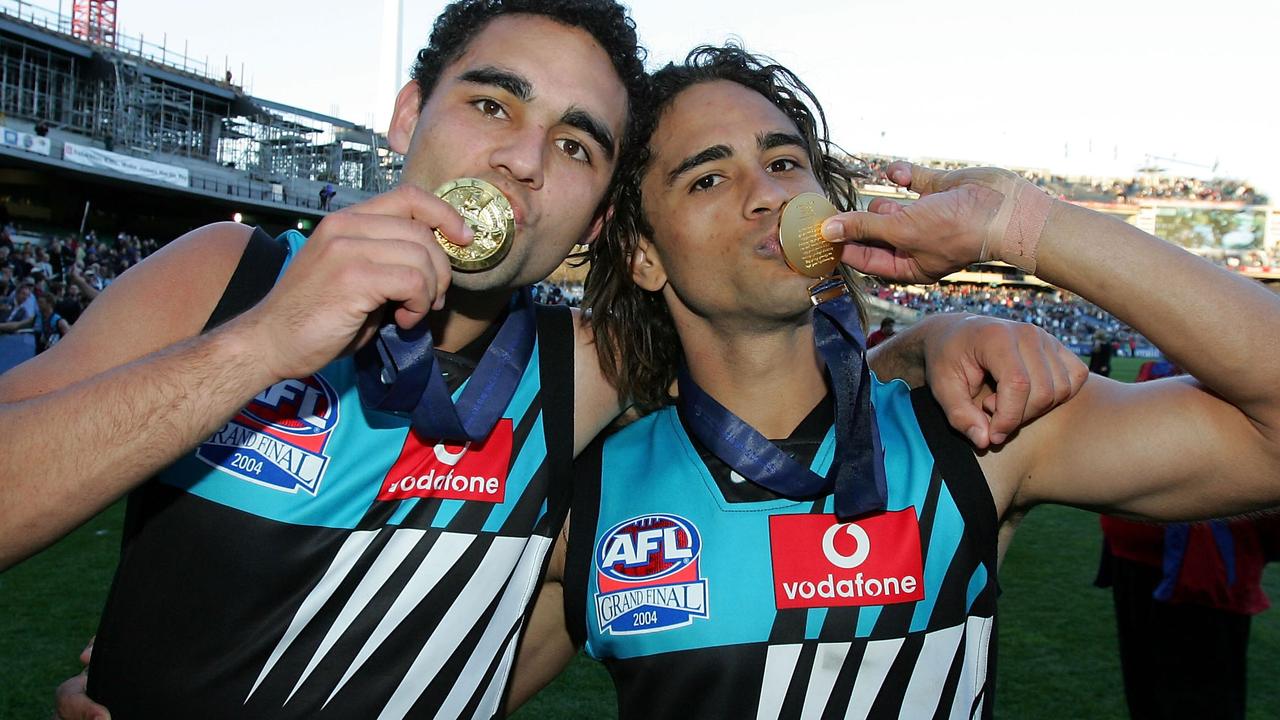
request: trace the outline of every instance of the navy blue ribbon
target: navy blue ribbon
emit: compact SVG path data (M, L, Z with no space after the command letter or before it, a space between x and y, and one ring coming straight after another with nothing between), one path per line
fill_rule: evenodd
M696 385L684 366L678 374L679 398L691 431L708 449L740 475L785 497L811 497L834 490L836 515L842 519L886 509L887 489L879 432L870 402L871 382L865 358L866 346L853 298L844 292L819 304L813 317L817 349L825 362L832 383L836 405L836 446L834 458L826 477L820 476L796 461ZM833 282L816 287L815 294L831 287Z
M524 288L512 297L507 318L479 362L455 404L440 371L428 322L407 331L391 323L381 328L376 338L356 352L357 386L364 406L379 411L411 416L414 430L424 437L460 442L482 440L488 436L511 400L532 354L535 336L535 318L530 289Z

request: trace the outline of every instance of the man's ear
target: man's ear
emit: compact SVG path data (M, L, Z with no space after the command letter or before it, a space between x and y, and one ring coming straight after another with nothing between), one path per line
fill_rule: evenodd
M416 80L411 80L401 88L397 95L390 126L388 130L388 144L393 151L402 155L407 155L413 134L415 128L421 112L421 98L419 86Z
M636 285L645 290L652 292L657 291L666 285L667 277L657 248L648 238L642 236L630 258L632 278Z
M576 244L584 246L588 246L597 240L605 223L613 217L614 213L614 209L611 205L604 212L597 215L584 233L583 238Z

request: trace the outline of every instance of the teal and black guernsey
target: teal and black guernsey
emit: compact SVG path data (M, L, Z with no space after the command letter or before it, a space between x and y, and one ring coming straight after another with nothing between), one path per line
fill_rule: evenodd
M994 682L997 525L993 499L968 442L950 428L927 388L911 392L902 382L874 383L872 400L886 454L887 510L840 522L834 517L831 495L801 500L778 497L738 475L691 437L677 407L663 409L592 445L578 460L566 570L566 613L571 633L588 654L604 662L616 685L621 718L991 718ZM778 446L822 475L830 467L834 449L834 414L829 397Z
M572 324L567 310L538 307L534 352L501 419L483 442L454 445L416 434L406 418L365 409L358 397L354 361L341 358L307 378L289 379L265 389L207 440L130 496L121 557L97 637L88 691L118 718L487 718L500 715L519 639L568 506L572 448ZM303 237L290 232L277 241L259 230L246 252L210 325L250 307L270 289L282 265L301 248ZM437 353L452 391L458 390L489 341L484 337L458 353Z

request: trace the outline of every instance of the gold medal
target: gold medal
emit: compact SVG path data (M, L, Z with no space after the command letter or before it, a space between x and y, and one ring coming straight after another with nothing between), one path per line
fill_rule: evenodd
M436 229L435 234L439 243L449 257L452 267L464 271L479 271L488 269L498 264L508 252L515 234L514 213L508 200L500 190L486 181L474 178L460 178L446 183L435 190L435 194L457 210L475 234L471 245L462 246L452 243Z
M800 274L815 278L829 277L834 272L838 263L837 248L822 238L821 227L825 220L837 214L839 210L824 196L817 193L803 193L789 200L782 211L779 233L784 259L789 267Z

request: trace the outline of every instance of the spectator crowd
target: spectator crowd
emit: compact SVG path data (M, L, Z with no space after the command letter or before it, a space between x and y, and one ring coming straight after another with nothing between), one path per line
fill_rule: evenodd
M1170 175L1162 172L1151 172L1128 178L1071 177L1040 170L1019 170L1025 178L1056 197L1076 201L1131 203L1146 199L1193 200L1212 202L1242 202L1248 205L1266 205L1269 199L1245 182L1227 178L1203 179ZM845 158L866 184L892 185L885 173L889 164L905 158L864 154ZM981 165L985 163L950 160L914 160L920 164L937 169L952 170Z
M1089 354L1094 342L1107 342L1121 355L1154 355L1155 350L1147 340L1107 312L1071 293L1051 288L1041 289L1022 286L993 286L970 283L943 283L931 286L872 285L868 291L880 298L924 313L967 312L1034 324L1040 327L1080 354Z
M78 319L86 306L120 274L157 249L160 243L152 239L141 239L123 232L112 238L99 239L92 230L82 238L76 235L48 238L19 235L13 225L7 224L0 228L0 336L29 333L34 336L36 352L40 352L54 345Z

